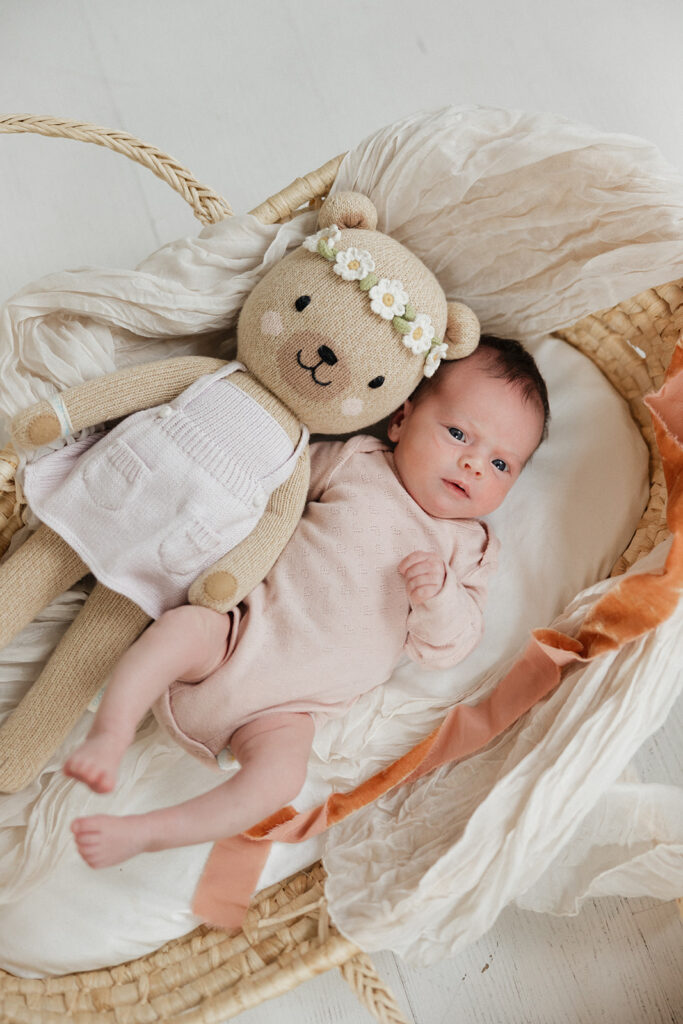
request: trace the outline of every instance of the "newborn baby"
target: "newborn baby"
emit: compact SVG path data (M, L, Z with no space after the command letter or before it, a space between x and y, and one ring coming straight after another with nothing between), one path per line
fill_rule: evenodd
M461 661L480 640L487 578L495 564L497 543L481 518L498 508L546 433L549 414L546 386L532 358L517 342L484 337L473 355L441 366L390 419L387 444L363 434L345 442L322 442L312 446L308 503L301 523L268 576L238 608L226 615L189 604L166 612L146 630L115 667L87 739L65 763L64 772L102 793L114 788L118 764L149 707L187 750L213 762L227 746L241 767L235 775L208 792L184 803L143 814L119 817L99 815L74 820L72 827L81 856L93 867L109 866L142 852L211 841L245 831L295 798L304 782L316 721L342 714L361 694L387 681L403 655L427 667L445 667Z

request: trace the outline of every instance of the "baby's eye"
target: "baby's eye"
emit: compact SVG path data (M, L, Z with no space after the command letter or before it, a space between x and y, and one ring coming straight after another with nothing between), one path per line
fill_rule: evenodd
M452 437L459 441L464 441L465 437L464 431L459 428L455 427L449 427L449 432Z
M499 470L502 472L507 472L509 468L508 464L503 460L499 458L492 460L492 464Z

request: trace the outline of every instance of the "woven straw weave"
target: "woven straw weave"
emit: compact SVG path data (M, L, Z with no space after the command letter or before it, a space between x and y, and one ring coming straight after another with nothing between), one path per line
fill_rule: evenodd
M302 982L333 967L341 965L347 981L376 1019L384 1024L406 1024L399 1007L375 973L369 958L338 933L327 916L323 892L324 869L320 864L262 892L252 906L242 931L234 937L202 926L184 938L170 942L160 950L141 959L107 969L42 980L19 979L0 971L0 1019L6 1024L49 1024L53 1021L69 1021L78 1024L175 1024L218 1024L266 1000L284 994Z
M104 970L46 979L18 979L0 970L0 1020L9 1024L48 1024L52 1022L149 1024L159 1021L187 1024L218 1024L266 1000L290 991L303 981L336 966L372 1016L383 1024L406 1024L397 1003L376 974L369 958L340 934L329 919L323 890L324 872L321 863L257 894L241 932L235 936L203 926L146 957ZM661 385L677 338L683 328L683 283L682 279L650 289L610 309L589 316L556 334L591 358L625 400L649 447L651 488L648 505L632 541L615 566L612 574L620 573L666 536L666 488L651 423L643 398ZM233 213L225 199L200 184L175 160L129 135L58 118L16 115L0 117L0 133L28 132L92 142L121 153L151 169L187 201L200 221L211 224ZM342 156L297 180L250 212L266 224L286 220L306 203L317 207L333 183ZM0 555L21 523L23 497L14 486L16 458L10 446L0 453Z

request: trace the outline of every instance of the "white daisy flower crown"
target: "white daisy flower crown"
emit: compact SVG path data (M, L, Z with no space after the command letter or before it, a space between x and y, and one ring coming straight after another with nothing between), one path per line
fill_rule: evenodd
M379 278L375 273L375 262L370 252L352 247L344 250L336 248L341 239L341 231L337 225L333 224L306 238L303 243L303 248L320 255L333 264L333 269L344 281L358 281L360 289L368 294L371 310L383 319L389 321L397 332L402 336L403 344L415 354L424 356L424 376L433 376L449 346L440 339L435 339L435 329L428 314L416 312L401 281Z

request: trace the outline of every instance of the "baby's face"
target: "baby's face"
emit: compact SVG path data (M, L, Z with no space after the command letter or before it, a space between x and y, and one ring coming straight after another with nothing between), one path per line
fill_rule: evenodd
M476 352L460 362L442 367L445 372L442 381L417 402L408 401L392 418L388 432L390 440L396 443L394 455L396 470L408 493L427 513L437 518L477 518L485 516L499 507L541 439L544 418L535 401L525 401L519 388L484 372L481 359Z

